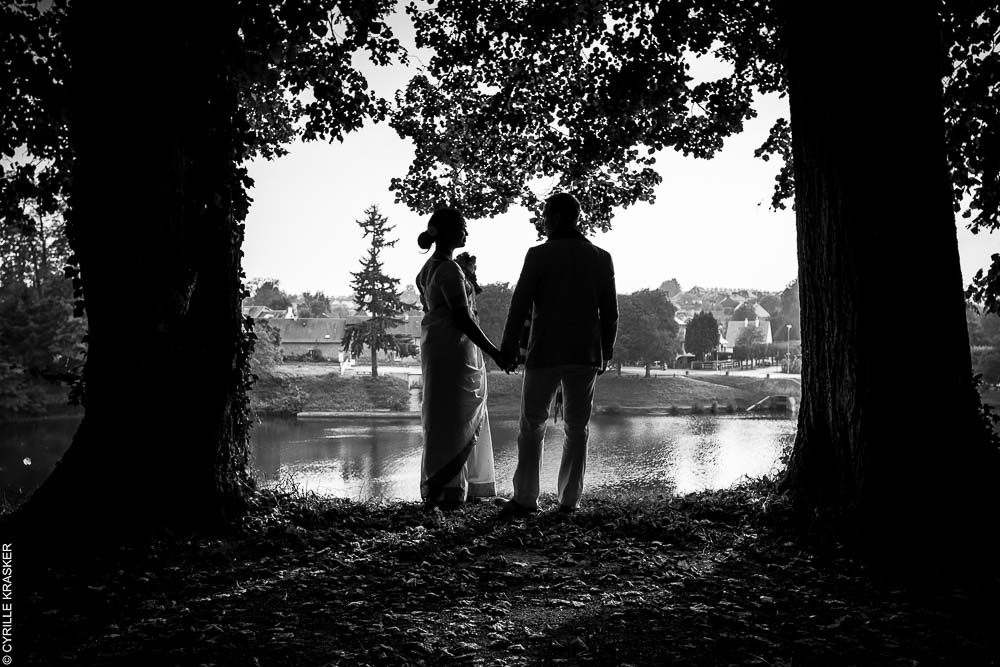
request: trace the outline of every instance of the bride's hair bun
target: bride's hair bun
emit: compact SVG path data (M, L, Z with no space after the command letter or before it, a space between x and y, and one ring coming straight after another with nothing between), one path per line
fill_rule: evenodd
M417 240L418 246L422 249L426 250L430 248L438 236L454 234L459 230L465 221L463 216L457 209L451 208L443 208L435 211L432 215L428 223L428 227L426 231L420 233Z

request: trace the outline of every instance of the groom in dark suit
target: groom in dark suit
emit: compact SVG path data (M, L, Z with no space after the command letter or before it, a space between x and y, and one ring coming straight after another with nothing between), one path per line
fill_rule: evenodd
M528 250L512 299L501 345L502 356L509 363L516 363L520 335L530 309L531 319L523 380L518 443L518 463L513 479L514 497L503 505L501 516L522 517L537 511L540 469L548 409L557 388L562 386L565 438L558 480L559 512L572 513L578 506L583 490L589 430L596 378L605 371L612 356L617 331L618 313L613 263L610 254L590 243L577 227L581 211L579 201L569 193L558 193L547 199L542 216L548 241Z

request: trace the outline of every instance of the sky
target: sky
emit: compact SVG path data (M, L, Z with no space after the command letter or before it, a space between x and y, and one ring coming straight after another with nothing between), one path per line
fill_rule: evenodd
M775 119L787 115L787 100L772 94L756 99L757 116L711 160L688 158L669 150L657 154L655 167L662 178L653 204L640 204L617 212L610 232L593 235L591 241L613 254L618 293L658 287L665 280L676 278L684 290L699 286L780 291L797 276L794 212L769 209L777 164L754 159L753 152L762 143ZM401 279L401 286L410 285L428 256L417 248L416 238L428 221L395 201L389 186L391 178L404 176L413 154L412 145L383 122L369 125L345 137L344 143L300 142L290 145L288 155L272 161L254 160L248 167L255 184L250 194L254 201L246 221L244 269L248 278L276 278L286 293L323 291L329 296L350 294L351 271L357 271L368 245L356 223L369 205L376 204L396 228L389 237L399 239L396 246L382 252L387 275ZM506 215L470 222L466 250L477 257L479 283L516 282L526 249L539 242L526 209L513 207ZM985 234L973 235L960 224L958 233L963 279L967 285L977 270L988 265L990 255L998 249L997 239ZM377 68L358 62L375 91L388 98L416 71L407 67ZM427 54L415 51L405 17L392 21L403 44L426 60ZM720 71L717 62L697 63L694 76L708 78Z

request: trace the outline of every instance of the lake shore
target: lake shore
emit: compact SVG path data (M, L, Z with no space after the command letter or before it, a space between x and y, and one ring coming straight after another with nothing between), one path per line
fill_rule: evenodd
M639 375L608 373L599 378L595 396L595 414L681 414L700 411L726 413L740 412L768 395L788 395L798 399L801 395L801 386L796 378L766 377L700 372L686 373L681 370L647 378ZM258 414L285 415L304 413L376 413L409 413L412 406L406 378L399 374L384 375L374 379L366 375L341 375L327 365L298 364L290 367L279 366L274 374L259 381L251 392L252 405ZM492 372L488 375L488 406L492 415L509 416L519 414L523 375Z
M501 522L492 503L471 504L447 514L425 514L418 503L364 504L287 492L261 491L242 526L224 535L161 539L98 555L80 543L76 562L48 567L33 561L35 588L19 602L18 653L23 664L68 665L134 665L158 656L157 664L266 665L533 665L537 664L650 665L990 664L1000 652L996 580L981 580L975 586L923 591L875 573L821 533L795 529L787 505L766 479L732 490L686 496L589 494L580 511L567 518L554 512L554 498L544 498L543 513L520 522Z
M342 376L336 371L321 373L297 373L278 372L258 379L250 391L251 408L259 415L293 416L301 412L314 411L341 412L373 412L380 411L409 412L410 393L405 380L397 376Z

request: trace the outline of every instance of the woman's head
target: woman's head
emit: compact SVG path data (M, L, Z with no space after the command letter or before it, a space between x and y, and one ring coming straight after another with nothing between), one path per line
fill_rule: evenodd
M418 246L423 249L429 249L435 242L439 248L445 247L452 249L464 246L467 235L465 219L458 210L451 208L444 208L434 212L429 220L427 229L418 236Z

